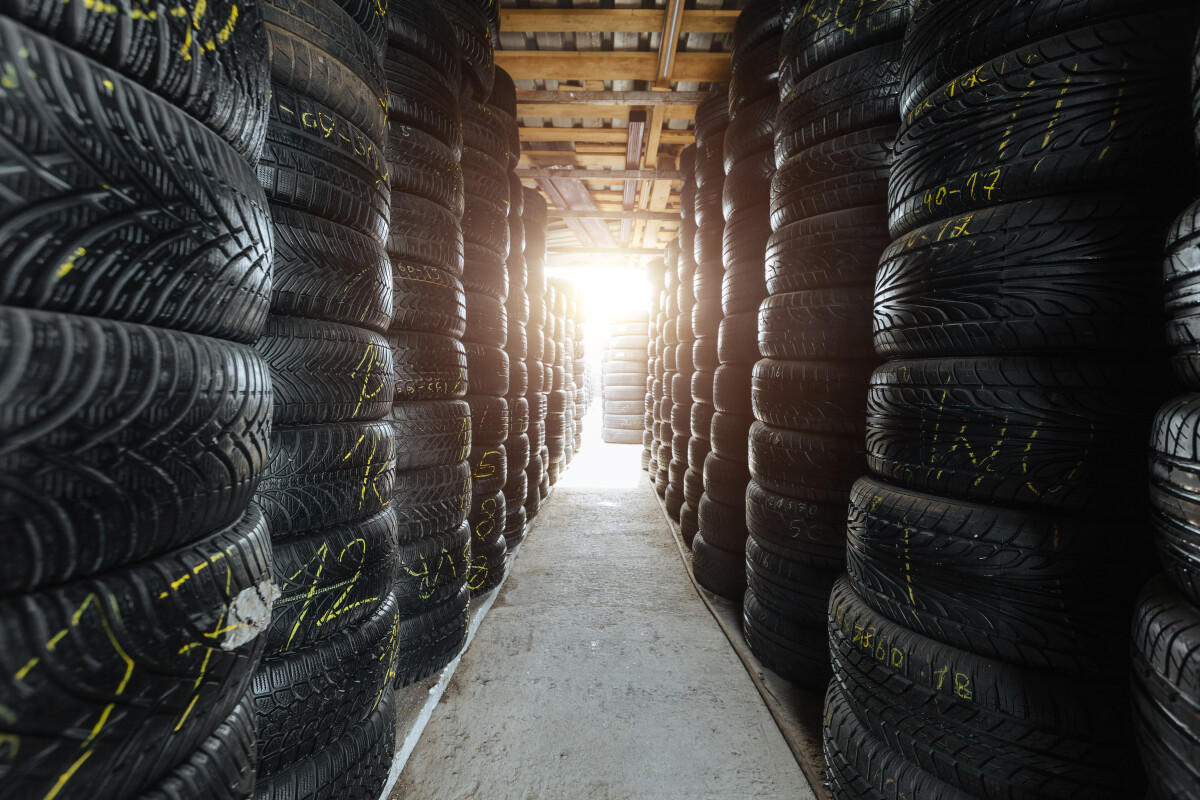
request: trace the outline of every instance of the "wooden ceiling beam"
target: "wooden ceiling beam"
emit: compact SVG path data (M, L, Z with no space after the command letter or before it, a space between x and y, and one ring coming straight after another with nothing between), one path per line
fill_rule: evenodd
M658 53L629 51L495 51L495 66L505 69L514 80L552 79L557 80L637 80L653 82L657 78ZM730 54L723 52L677 53L673 59L672 79L679 81L728 83L730 75Z
M519 9L500 9L500 29L506 32L545 33L653 33L661 31L665 12L659 10L625 9L607 10L593 9ZM692 10L683 12L680 28L681 33L732 33L739 12L735 10Z
M624 154L578 154L567 151L522 151L521 166L535 168L571 167L596 168L608 167L622 169L625 165Z
M641 220L661 222L667 222L676 221L680 215L667 212L641 211L637 210L628 211L624 210L617 211L593 210L572 210L551 209L547 210L547 219L594 219L610 221L624 221Z
M712 96L709 92L687 92L675 91L669 92L647 91L611 91L595 92L573 89L563 89L556 90L517 90L517 102L525 104L548 103L567 103L583 105L614 105L623 106L686 105L695 106Z
M565 102L566 103L527 103L517 104L517 118L561 118L584 119L626 119L633 108L629 105L590 105ZM662 109L663 120L692 120L695 116L697 105L654 105L655 110Z
M520 140L524 142L570 142L593 143L618 143L627 141L628 128L536 127L519 127ZM690 131L660 130L658 145L685 145L694 142L694 132Z
M515 171L518 178L523 179L567 178L574 179L588 179L613 183L629 180L662 180L681 181L682 177L679 171L640 170L602 170L535 168L519 168Z

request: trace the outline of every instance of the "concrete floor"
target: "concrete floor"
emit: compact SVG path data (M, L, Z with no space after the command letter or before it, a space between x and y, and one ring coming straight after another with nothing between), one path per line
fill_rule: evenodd
M541 514L474 641L465 654L389 797L429 800L676 799L717 800L765 797L810 800L814 795L743 665L689 581L650 484L638 466L641 447L602 444L590 430L588 439Z

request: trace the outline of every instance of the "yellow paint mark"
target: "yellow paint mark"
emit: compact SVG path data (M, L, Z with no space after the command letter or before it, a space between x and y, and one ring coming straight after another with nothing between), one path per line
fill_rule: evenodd
M194 695L191 699L188 706L173 730L178 732L190 714L198 700L198 695Z
M38 664L40 659L37 657L33 657L19 670L15 674L14 679L17 681L23 681L24 679L34 667Z
M102 80L102 84L107 91L111 93L116 89L112 81L107 79Z
M70 273L74 268L78 259L86 254L86 249L82 247L78 247L58 268L56 272L56 280L60 280Z
M16 89L19 85L19 74L14 64L10 62L5 62L3 73L0 77L0 88L7 89Z
M19 753L20 741L20 736L16 734L0 734L0 752L4 752L7 747L7 759L14 760Z
M87 747L101 731L104 727L112 711L115 707L115 703L110 703L105 707L96 724L92 729L88 737L80 747Z
M207 11L207 0L197 0L196 6L193 10L192 19L192 25L197 31L200 30L200 23Z
M904 531L904 563L908 594L910 601L914 606L916 605L911 572L910 549L910 536L911 530L906 527Z
M79 768L91 755L93 751L89 750L84 753L62 774L59 777L51 789L41 800L53 800L72 777Z
M1068 75L1060 92L1059 97L1055 105L1055 110L1048 124L1042 145L1043 150L1049 146L1052 136L1053 129L1061 113L1061 109L1064 101L1064 96L1068 92L1072 77ZM1079 64L1075 64L1072 68L1071 72L1077 72Z
M225 44L231 37L236 26L239 14L238 5L233 5L228 19L217 35L217 41L221 44Z
M123 649L120 645L112 631L106 615L100 612L99 616L102 625L111 645L126 665L126 670L124 675L115 692L117 695L121 695L125 690L130 679L134 668L134 662Z
M47 651L54 651L59 641L68 634L68 629L62 629L53 637L47 642L46 647Z

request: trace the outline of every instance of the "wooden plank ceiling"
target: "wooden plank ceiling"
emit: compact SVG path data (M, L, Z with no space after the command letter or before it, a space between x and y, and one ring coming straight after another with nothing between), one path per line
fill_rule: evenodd
M501 32L495 62L516 80L522 157L519 171L526 185L537 187L547 196L551 210L548 245L561 264L570 257L625 255L635 259L657 253L677 234L679 206L678 153L693 140L696 105L717 85L728 81L731 34L742 0L501 0Z

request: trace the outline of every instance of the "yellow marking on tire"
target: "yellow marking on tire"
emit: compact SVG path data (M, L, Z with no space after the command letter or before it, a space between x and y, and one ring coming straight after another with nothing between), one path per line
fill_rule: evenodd
M53 800L72 777L79 768L91 755L93 751L89 750L84 753L62 774L59 777L51 789L41 800Z
M79 247L57 268L55 280L57 281L62 279L73 270L78 259L86 254L86 248Z
M40 661L39 657L33 657L19 670L15 673L14 678L17 681L22 681L29 673Z
M86 748L102 730L107 722L109 716L115 707L115 703L111 703L106 706L96 724L90 732L88 737L81 746Z

